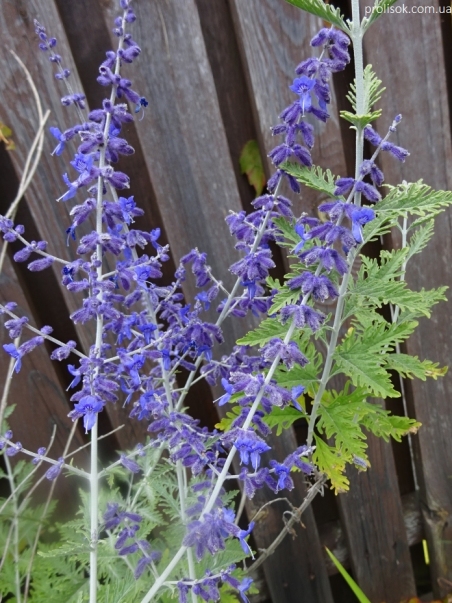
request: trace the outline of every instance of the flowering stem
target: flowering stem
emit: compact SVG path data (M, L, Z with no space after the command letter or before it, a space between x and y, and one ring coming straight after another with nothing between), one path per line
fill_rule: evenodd
M241 277L238 277L235 283L215 324L215 326L220 326L227 316L233 302L236 293L242 281ZM187 379L185 386L182 391L177 404L176 409L179 410L182 406L195 377L198 369L203 361L203 355L200 355L195 362L195 370L191 371ZM257 233L253 244L250 253L254 253L257 249L260 242L265 231L272 212L270 209L266 214L262 223ZM273 195L275 199L277 193L277 189Z
M98 471L97 467L98 447L98 421L96 420L91 430L91 467L90 490L90 532L91 536L90 549L90 603L96 603L97 595L97 556L98 534Z
M322 375L316 395L313 404L309 422L307 441L306 443L309 448L312 444L315 424L318 414L318 412L325 389L329 379L333 361L333 357L336 347L342 320L342 316L348 284L356 254L356 250L351 250L349 254L349 264L348 269L343 278L339 291L339 295L335 311L335 317Z
M17 493L14 483L14 474L8 457L5 453L4 458L7 471L7 474L10 485L11 492L14 493L12 497L13 503L14 514L11 527L13 534L13 546L14 568L15 580L16 602L21 603L21 584L19 566L20 555L19 554L19 513ZM4 559L8 553L8 546L5 546Z
M322 397L325 391L330 375L342 320L342 316L348 284L351 274L354 261L357 254L357 249L352 249L348 256L348 269L343 278L335 311L335 317L322 375L314 401L309 421L307 441L307 446L311 446L314 435L314 430ZM359 9L359 0L352 0L352 11L351 36L353 43L355 73L356 115L363 115L365 111L363 51L362 40L363 34L360 22ZM356 134L355 178L358 182L364 178L360 168L363 162L363 129L357 125ZM354 201L357 206L361 206L361 193L355 192ZM375 155L379 152L377 148Z
M216 484L201 514L201 518L211 511L216 501L226 479L237 450L234 445L230 450ZM185 553L189 547L182 545L175 556L140 603L149 603L159 590ZM280 361L282 355L278 354L275 358L268 372L263 384L258 392L246 419L242 427L244 430L248 429L257 410L265 391L265 387L269 384ZM292 321L284 340L285 345L290 341L295 330L295 321Z
M91 544L90 561L90 603L97 603L97 560L98 538L98 505L99 501L98 454L98 415L91 430L91 450L90 509ZM96 216L96 231L100 238L103 231L102 223L103 213L103 192L104 184L102 176L99 176L97 183ZM103 145L99 155L99 169L102 170L105 166L105 160L111 121L111 111L106 115L103 133ZM101 351L103 328L103 316L98 314L96 322L96 333L95 348L96 352L100 357ZM96 273L97 281L101 282L103 274L102 258L103 254L102 244L99 242L96 247L96 258L98 262ZM123 48L124 34L119 37L115 68L115 75L119 74L121 62L119 52ZM116 95L116 88L113 84L110 96L110 104L114 106ZM122 17L122 27L124 31L126 11ZM102 291L98 292L97 298L102 302Z
M363 47L362 43L363 33L360 21L360 17L359 0L352 0L352 14L351 35L353 46L355 72L356 100L356 114L359 116L365 114L364 81ZM363 131L362 127L358 125L356 129L356 152L355 175L355 179L359 179L360 170L363 160ZM360 206L360 193L355 193L355 204Z

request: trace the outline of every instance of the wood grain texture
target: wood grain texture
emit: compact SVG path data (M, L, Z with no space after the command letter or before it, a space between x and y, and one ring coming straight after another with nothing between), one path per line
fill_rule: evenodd
M137 129L152 184L158 198L164 227L167 233L173 257L179 259L195 246L206 253L214 274L230 287L234 280L227 267L238 259L224 219L230 210L240 211L241 206L210 65L207 56L196 6L194 0L182 2L158 0L152 3L136 4L137 21L134 25L134 36L142 42L142 54L128 72L136 85L149 101L145 116ZM104 16L110 22L116 14L115 3L109 2ZM188 298L192 299L196 291L191 283L187 283L186 293Z
M62 389L56 370L55 363L51 362L45 346L41 346L32 353L24 357L20 374L10 373L10 357L2 349L3 344L12 342L3 326L0 330L0 369L1 397L9 379L12 379L8 399L8 405L15 404L15 410L9 418L8 423L13 432L13 441L20 441L26 449L35 452L42 446L48 447L55 425L56 430L54 443L50 451L52 458L58 458L62 455L73 423L67 416L71 406ZM14 299L18 305L16 311L18 315L30 316L30 308L24 295L9 258L6 257L3 271L0 277L0 296L1 304ZM55 494L56 500L63 500L69 496L74 485L71 480L61 477L57 483ZM89 465L86 450L76 455L76 465L85 470ZM84 444L83 439L77 431L69 450L74 450ZM49 484L46 480L37 497L45 497ZM20 454L12 458L13 463L21 458L31 462L31 457ZM22 341L30 338L30 333L24 329ZM59 512L65 514L67 510L60 507ZM43 470L47 470L49 466L44 463ZM6 320L3 316L2 323Z
M322 546L329 548L344 567L348 569L351 565L351 560L346 535L347 533L345 524L338 520L334 520L323 524L318 527L319 535ZM420 506L416 493L412 492L401 497L403 518L408 544L410 547L421 542L424 537L423 525ZM337 574L338 570L325 551L324 555L324 559L329 575ZM382 500L383 498L380 494L377 499ZM362 500L358 500L357 509ZM387 521L385 517L385 526Z
M381 155L381 163L387 182L394 184L404 179L411 181L423 178L426 183L438 189L450 189L452 182L450 167L452 157L450 131L450 122L442 41L439 15L435 14L383 15L369 31L364 41L368 59L388 88L381 102L383 115L378 124L379 131L384 134L395 114L402 113L404 118L394 141L410 151L411 155L404 164L400 164L387 154ZM452 581L452 482L449 469L452 465L452 415L450 409L452 390L452 376L450 372L443 380L409 383L410 411L423 425L418 434L413 440L417 454L416 465L421 488L421 502L431 562L432 582L436 597L447 593L438 585L438 578ZM436 219L436 233L427 250L409 265L407 277L410 286L415 289L435 287L452 283L451 256L451 209ZM452 327L449 319L452 308L450 301L436 307L430 320L421 320L418 331L407 343L407 352L446 364L451 356ZM437 8L439 4L435 1L427 3Z
M288 88L295 76L294 68L303 60L313 55L317 56L317 51L310 46L310 40L322 26L322 21L280 0L230 0L237 35L240 45L249 88L258 127L259 137L266 154L281 141L279 137L272 138L270 127L280 122L278 114L296 98ZM312 154L314 163L323 167L331 169L334 174L344 176L346 172L344 153L335 98L334 88L332 86L331 115L326 125L315 119L315 144ZM297 215L302 211L315 212L321 198L318 193L303 187L301 198L295 202L294 210ZM268 159L267 166L269 174L273 173L274 169Z
M0 50L3 70L0 86L0 118L12 128L17 148L11 156L17 174L21 174L24 162L37 128L37 114L29 86L20 67L8 50L13 49L25 64L38 88L44 110L51 109L51 114L47 127L56 126L63 130L73 125L76 117L62 106L60 99L66 92L64 86L54 78L54 69L47 59L47 55L39 50L37 37L34 32L33 19L37 18L59 41L58 49L63 58L63 64L71 69L73 89L82 90L68 48L68 44L53 1L25 0L14 2L8 0L0 5L0 26L3 33ZM46 134L41 162L27 194L27 203L40 236L49 242L49 248L58 258L75 259L74 247L67 247L65 230L70 223L69 212L72 204L54 202L66 189L61 174L68 171L65 162L69 155L62 157L52 157L51 153L55 147L55 138ZM77 306L74 296L64 292L65 299L70 311L74 311ZM86 350L91 342L80 333ZM55 275L59 278L61 266L55 265Z
M402 506L391 448L389 443L368 435L370 469L364 473L352 468L347 471L351 482L350 492L339 496L339 507L346 537L351 564L355 579L371 601L390 603L399 603L403 600L415 596L416 590L403 514Z
M238 42L235 36L228 0L196 0L203 37L213 76L220 110L242 205L247 209L251 207L250 203L255 196L255 191L248 183L246 176L240 172L240 155L245 144L250 140L257 139L256 127L253 118L251 102L248 93L245 74L241 60Z
M295 525L292 534L286 536L282 543L263 565L264 572L273 603L332 603L334 599L331 590L312 508L308 507L301 519L301 525ZM283 528L283 516L289 509L286 502L279 502L267 506L256 523L253 534L259 548L264 549L270 545ZM267 488L257 491L254 498L249 502L248 515L252 518L262 505L275 498L286 497L294 507L300 507L307 492L303 474L295 471L292 475L295 487L291 492L284 491L274 496ZM298 446L293 433L290 429L284 438L273 438L271 456L266 454L261 457L267 464L271 457L281 462Z

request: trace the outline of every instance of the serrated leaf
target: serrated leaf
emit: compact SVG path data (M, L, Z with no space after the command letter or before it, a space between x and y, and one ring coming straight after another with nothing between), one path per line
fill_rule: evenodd
M318 436L314 434L316 448L313 454L313 461L320 471L326 474L330 480L332 486L336 493L345 492L349 490L349 481L344 473L346 464L344 460L335 448L331 447L327 444Z
M407 417L403 416L392 415L387 411L377 405L373 405L377 412L370 413L361 420L366 429L378 437L382 438L387 442L391 437L400 443L402 437L410 433L416 433L421 426L421 423Z
M420 361L417 356L412 356L401 353L393 353L385 356L386 366L387 369L396 371L404 377L411 378L418 378L424 381L429 377L430 378L436 379L443 376L447 373L448 367L439 367L438 363L434 363L428 360Z
M320 0L286 0L287 2L328 22L335 25L346 33L350 32L340 12L340 9L335 7Z
M392 226L395 220L409 215L413 215L429 219L435 216L452 203L452 191L436 191L420 180L414 183L402 183L395 187L387 185L389 192L376 206L376 217L374 225L378 228L387 220Z
M235 406L225 413L227 414L222 418L220 422L215 425L215 428L221 431L227 431L230 429L233 422L239 416L242 409L240 406Z
M410 215L419 217L409 223L409 230L413 230L429 221L441 212L452 203L452 192L439 190L437 192L420 180L414 183L402 183L395 187L388 185L384 185L389 192L377 205L375 209L376 213L375 219L367 224L364 229L365 242L371 241L391 231L394 225L399 223L400 218L406 218Z
M293 406L288 406L284 408L281 408L274 406L270 414L265 415L263 418L264 423L268 425L271 429L275 428L277 429L276 434L277 436L281 435L283 431L290 428L295 421L304 417L303 413L302 413Z
M242 174L246 174L249 184L254 187L257 196L261 195L266 183L265 173L258 142L255 140L249 140L244 146L239 157L239 161Z
M283 325L275 318L267 318L261 322L257 328L251 331L237 341L237 345L249 345L251 346L258 345L262 346L273 338L279 337L280 338L284 338L290 326L290 322Z
M336 399L332 403L327 405L321 404L319 408L318 419L316 426L319 432L324 432L328 440L333 439L336 448L341 454L345 461L349 463L353 462L353 457L358 457L366 462L367 458L366 451L367 447L366 438L359 423L361 409L366 407L360 402L352 404L346 400L342 402Z
M348 376L356 387L366 387L375 397L399 397L400 395L394 388L391 382L390 375L381 367L384 363L383 355L373 353L368 353L366 348L362 346L358 340L349 339L350 343L346 346L342 345L337 348L334 355L334 360L339 371L335 370L334 373L341 372Z
M415 321L397 324L390 324L384 321L366 328L363 333L353 328L337 348L334 354L335 367L332 374L343 372L349 377L355 387L365 387L375 397L387 397L396 398L401 395L395 390L388 372L383 367L385 363L385 354L393 349L397 343L401 343L413 332L417 325Z
M8 419L11 416L15 409L17 405L15 404L10 404L12 405L8 405L5 409L3 416L4 419Z
M336 177L332 173L330 170L323 171L319 166L314 166L311 168L306 167L296 163L287 162L281 167L298 181L308 187L323 193L329 197L334 196L335 184Z
M290 371L283 366L280 366L275 373L275 379L279 385L288 389L302 384L305 388L307 393L312 397L314 397L318 387L319 379L323 361L322 355L318 352L313 343L309 344L300 349L310 361L303 367L297 365L293 366Z
M291 223L286 219L282 217L277 218L273 218L273 222L284 237L288 241L287 243L278 241L278 245L281 246L293 247L297 245L302 239L295 231L294 224Z
M382 112L381 110L377 110L364 115L358 115L351 113L347 111L340 111L340 116L344 119L350 123L352 123L355 128L364 129L368 125L377 119L381 116Z
M372 8L372 12L370 17L363 16L362 23L363 34L367 31L372 24L390 7L398 0L377 0Z
M372 65L368 64L365 68L363 74L363 115L354 117L359 117L363 118L372 113L372 108L380 99L385 89L382 85L382 83L373 70ZM351 104L356 113L356 80L354 80L350 87L350 90L346 97ZM381 111L375 112L381 114Z
M266 280L266 283L268 287L270 290L279 289L281 288L281 284L279 280L274 278L270 276L268 276Z
M280 290L273 298L272 305L268 312L269 315L276 314L279 310L287 305L296 303L300 297L300 292L291 290L286 284L280 288Z
M434 234L434 219L428 219L423 225L419 226L412 235L409 240L409 244L407 257L407 261L416 254L421 252L427 245L430 240Z
M411 291L404 280L398 280L403 274L403 269L409 255L409 249L405 248L400 250L382 251L380 255L380 261L361 256L362 264L354 282L350 283L344 310L344 318L359 313L359 309L370 309L390 303L399 307L403 311L411 313L412 317L423 316L429 317L432 306L445 298L444 293L446 288L440 288L431 290ZM363 325L369 324L367 320ZM421 240L418 245L423 245Z

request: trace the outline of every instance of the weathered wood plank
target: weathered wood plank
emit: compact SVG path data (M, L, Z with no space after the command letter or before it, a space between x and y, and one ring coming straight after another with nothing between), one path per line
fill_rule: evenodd
M321 20L311 16L280 0L230 0L231 7L249 86L249 94L254 106L255 117L258 125L259 138L266 153L279 143L280 137L272 137L270 127L279 123L279 113L295 99L289 87L296 75L294 69L304 59L318 54L310 45L310 40L322 26ZM312 155L314 163L330 169L337 175L346 175L346 169L334 89L332 89L331 116L326 125L315 120L315 144ZM295 212L315 212L320 200L319 194L304 187L301 194L301 199L295 202ZM274 172L268 159L267 166L269 175Z
M66 416L71 408L61 386L54 363L50 361L46 347L40 347L30 354L24 357L20 373L10 376L10 357L2 349L3 344L12 342L3 326L0 330L0 369L1 397L9 379L11 379L8 401L8 405L16 405L14 412L8 419L8 423L13 432L13 441L21 441L24 447L35 453L40 446L48 447L55 425L56 429L55 439L50 453L53 458L59 458L63 453L73 422ZM6 256L3 270L0 276L0 297L2 304L14 299L18 305L16 311L19 315L31 316L31 311L8 256ZM54 495L57 500L66 500L74 485L65 478L59 478ZM86 450L76 456L76 463L81 467L86 469L88 465ZM76 432L69 450L74 450L84 444L83 438ZM22 458L31 461L30 457L19 454L12 462ZM25 329L23 333L22 342L31 337ZM41 497L45 495L48 488L40 488ZM65 514L68 508L67 504L65 509L60 507L59 512ZM44 464L44 471L49 467Z
M263 564L264 572L273 603L320 603L333 601L332 595L312 507L308 507L301 518L301 524L295 524L291 533L287 535L279 547ZM283 519L284 513L290 510L286 502L278 502L268 506L258 515L253 533L259 548L265 549L272 543L284 527ZM255 496L250 502L247 510L250 518L269 500L282 497L287 498L294 507L300 507L307 492L303 474L295 471L292 475L295 487L291 492L284 491L277 495L270 493L268 489L257 491ZM267 454L262 457L267 463L271 458L282 461L298 446L292 431L288 430L284 439L280 437L274 439L271 457Z
M320 525L318 529L322 547L326 547L330 549L344 567L349 568L351 564L351 561L347 544L345 530L340 520L334 520ZM403 518L408 544L410 547L421 542L424 537L423 523L419 504L416 493L412 492L401 497ZM324 559L329 575L337 574L337 569L325 551L324 555Z
M255 196L255 192L249 184L245 175L241 174L239 158L245 143L258 137L253 119L252 110L247 88L237 40L235 36L228 0L196 0L204 42L212 71L220 110L242 205L246 208L250 207L250 203Z
M0 26L3 33L0 50L3 68L3 74L0 85L1 107L0 111L1 117L13 130L17 146L16 151L10 155L16 172L20 174L37 127L37 114L28 84L21 69L8 50L13 49L25 64L37 86L44 109L49 108L52 112L46 130L52 125L64 130L74 124L76 116L61 105L60 97L66 93L63 84L55 79L53 65L49 64L46 53L39 51L37 37L34 32L33 19L37 18L59 41L58 49L63 58L63 64L72 70L72 84L75 89L82 90L68 50L65 36L54 3L29 0L20 3L6 2L0 6ZM55 138L46 134L41 162L27 195L30 212L41 236L49 242L49 248L57 256L66 259L75 259L74 246L67 247L65 230L70 222L69 213L71 204L54 202L66 189L61 174L68 171L65 163L69 154L60 157L52 157L51 153L55 147ZM76 298L65 292L66 302L71 311L76 309ZM59 279L61 266L55 265L55 277ZM90 343L88 338L82 343L88 348ZM20 111L15 110L19 105Z
M388 182L394 184L404 179L411 181L421 178L436 188L450 189L452 182L450 168L452 156L450 130L450 122L440 21L439 14L403 14L381 16L364 40L367 56L388 89L381 102L384 113L377 128L384 134L395 114L402 113L404 118L394 141L410 151L411 155L404 164L400 164L385 153L381 157L381 164ZM438 584L438 578L452 580L452 483L447 468L452 466L451 413L452 376L450 372L443 380L422 382L416 381L409 384L410 410L423 425L417 436L413 438L416 454L416 465L421 488L420 497L431 561L432 583L436 596L447 594ZM415 289L434 287L452 282L450 258L452 252L451 239L451 210L436 220L436 234L425 252L416 258L408 268L408 283ZM451 305L450 301L436 307L430 320L421 320L419 330L407 343L408 353L445 363L450 359L452 335L450 319ZM437 8L439 3L434 1L429 4Z
M193 0L182 3L158 1L153 3L136 4L137 19L132 34L143 44L140 58L127 71L149 103L144 118L137 128L147 167L160 206L163 223L170 243L172 254L177 260L195 246L206 253L214 274L230 285L234 281L226 268L239 258L224 219L230 210L240 210L241 206L210 66L208 61L196 6ZM105 15L109 25L117 12L116 3L109 2ZM187 294L191 299L195 292L192 284L187 284ZM153 32L152 36L147 35L150 26Z
M385 601L385 603L396 603L416 595L416 590L402 508L392 452L390 444L369 434L369 459L372 467L365 473L352 468L347 472L351 480L350 492L339 496L339 506L355 578L371 601Z

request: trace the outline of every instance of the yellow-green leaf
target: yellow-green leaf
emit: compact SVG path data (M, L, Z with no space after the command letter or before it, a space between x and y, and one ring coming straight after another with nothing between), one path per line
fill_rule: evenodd
M246 174L249 184L254 187L257 196L261 195L266 183L265 173L259 147L256 140L250 140L245 145L242 150L239 160L242 174Z

